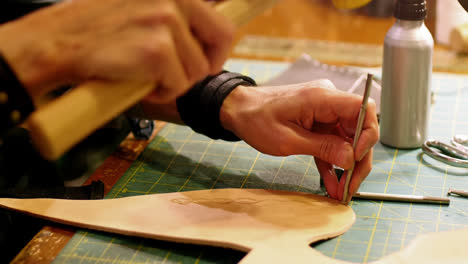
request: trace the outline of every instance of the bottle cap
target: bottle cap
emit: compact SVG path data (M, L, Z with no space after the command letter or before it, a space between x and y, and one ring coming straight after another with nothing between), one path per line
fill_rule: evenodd
M462 6L463 8L464 6L464 8L468 13L468 0L459 0L459 1Z
M426 1L424 0L398 0L395 7L394 14L395 18L405 20L423 20L426 18L427 12L426 5Z

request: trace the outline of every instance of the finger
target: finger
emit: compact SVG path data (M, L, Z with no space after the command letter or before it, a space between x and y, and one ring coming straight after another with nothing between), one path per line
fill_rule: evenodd
M294 124L293 125L292 130L284 140L283 147L285 150L283 154L287 155L302 154L311 155L329 163L333 164L345 169L350 168L354 162L354 152L351 144L341 137L331 134L322 134L309 131L302 128Z
M351 177L350 183L348 187L348 196L347 201L349 204L349 202L352 198L352 196L356 193L359 188L361 184L368 175L370 172L372 168L372 159L373 151L372 148L364 158L363 158L361 162L357 162L352 174ZM347 176L348 175L343 175L338 188L344 190L345 180ZM342 196L341 195L340 200L342 200Z
M349 193L354 195L357 191L361 184L369 174L371 172L372 166L373 149L370 149L369 151L361 161L356 163L356 164L352 178L349 187Z
M189 11L188 19L194 33L202 44L206 55L209 61L211 73L214 74L219 72L228 56L233 39L234 33L234 27L227 19L217 12L208 4L203 1L197 0L189 0L185 1L179 1L180 3L184 3Z
M377 117L376 112L376 106L373 100L369 102L367 109L366 116L363 126L363 129L359 138L358 144L357 144L355 152L355 159L360 162L366 154L367 155L368 151L376 144L379 138L379 129Z
M163 54L159 54L157 63L158 67L156 66L155 73L160 75L160 81L154 91L154 97L155 101L162 103L168 102L173 100L178 96L182 94L190 87L188 79L185 74L184 69L174 44L170 30L164 27L159 29L162 37L158 39L158 43Z
M325 124L317 122L315 124L314 122L312 129L309 129L312 131L323 134L333 134L343 138L345 140L351 144L353 143L353 139L346 134L344 130L339 123L333 124Z
M339 193L338 184L338 180L333 168L333 166L329 163L317 158L314 158L318 170L321 178L322 178L326 189L328 194L331 198L338 199L338 191Z
M326 89L320 90L322 99L317 102L316 113L315 117L317 122L328 123L336 122L341 124L348 135L353 135L356 127L356 122L358 118L362 100L362 97L357 95L352 94L338 90Z
M331 91L324 95L325 99L317 109L317 121L326 123L337 122L341 125L346 134L353 137L356 131L356 127L362 102L362 97L344 92L340 91ZM360 160L365 154L378 140L378 123L376 113L376 106L371 98L367 106L366 117L363 124L363 128L356 148L355 159Z
M179 7L170 1L159 11L166 14L162 15L166 17L166 21L171 30L177 52L184 68L187 77L190 83L200 80L210 73L210 66L207 58L204 53L200 43L195 38L191 31L187 20L184 16L185 10L179 10Z
M343 199L344 191L346 183L346 179L348 176L350 171L348 170L346 170L344 171L337 188L338 190L337 195L337 199L340 201L344 200ZM348 189L349 191L349 188Z

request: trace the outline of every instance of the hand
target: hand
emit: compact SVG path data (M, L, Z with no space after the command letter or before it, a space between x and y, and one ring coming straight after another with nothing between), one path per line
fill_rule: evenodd
M95 79L112 82L129 80L150 81L158 84L155 91L156 99L165 102L170 101L187 90L193 83L209 74L219 72L228 54L233 35L233 27L209 5L201 0L75 0L62 2L38 11L18 20L0 26L0 50L23 83L33 96L41 95L60 85L80 82L84 80Z
M365 177L369 174L372 164L372 148L378 140L378 124L376 114L376 107L374 101L369 101L366 117L356 150L353 151L352 142L362 101L362 97L336 90L330 81L321 80L311 82L286 86L266 87L238 87L227 97L222 106L220 114L221 123L227 129L233 131L236 135L261 152L272 155L283 156L298 154L305 154L314 156L318 170L323 180L328 193L331 197L341 201L344 189L345 175L338 181L331 165L334 164L345 169L350 169L356 160L356 166L349 187L350 195L354 194Z

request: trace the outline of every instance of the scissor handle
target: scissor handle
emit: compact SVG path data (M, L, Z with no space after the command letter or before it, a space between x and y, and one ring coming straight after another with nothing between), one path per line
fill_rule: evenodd
M468 153L468 135L456 135L452 137L451 142L451 143L459 149L465 152L466 153Z
M424 153L437 160L450 165L453 166L465 168L468 168L468 153L461 150L456 147L434 140L426 140L422 147ZM438 149L440 151L436 151L432 148Z

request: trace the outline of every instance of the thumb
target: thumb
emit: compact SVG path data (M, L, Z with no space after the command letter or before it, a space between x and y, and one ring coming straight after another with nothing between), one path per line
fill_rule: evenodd
M295 132L295 138L289 141L289 148L295 152L289 154L302 154L311 155L321 160L338 166L344 169L350 169L354 163L354 152L351 144L341 137L330 134L324 134L316 133L305 130L300 130Z

